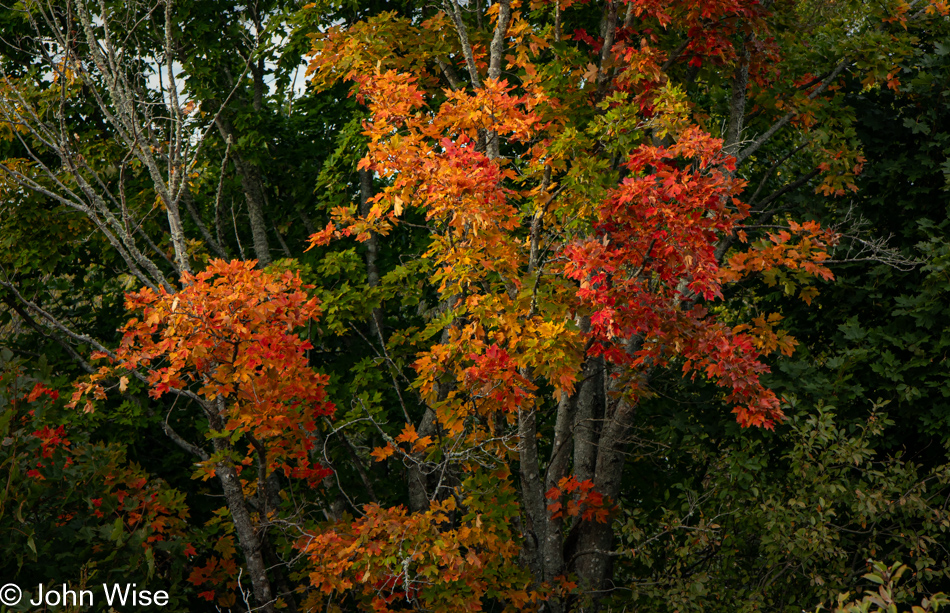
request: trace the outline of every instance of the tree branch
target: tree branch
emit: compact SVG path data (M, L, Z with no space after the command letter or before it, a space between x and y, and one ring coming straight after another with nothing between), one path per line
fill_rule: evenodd
M777 132L791 121L798 114L798 110L792 110L773 124L768 130L737 154L736 159L736 164L740 165L753 154ZM808 99L811 100L822 94L841 73L851 65L852 61L850 58L844 58L831 72L812 93L808 95Z

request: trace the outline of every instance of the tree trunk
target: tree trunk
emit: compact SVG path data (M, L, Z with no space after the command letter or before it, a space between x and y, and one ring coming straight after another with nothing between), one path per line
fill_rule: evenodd
M244 554L248 572L251 578L253 593L257 605L256 609L269 613L275 613L273 594L262 553L261 541L254 526L237 472L231 460L226 458L215 464L215 473L221 485L227 505L231 515L239 543ZM223 427L222 420L216 412L214 408L223 408L223 400L220 396L216 407L206 407L211 429L220 431ZM230 447L226 438L217 437L213 439L214 448L217 453L229 453Z
M627 435L636 412L636 405L630 403L622 396L623 388L622 379L613 377L614 369L608 367L604 369L605 381L605 413L602 428L596 444L596 459L593 475L594 489L612 502L619 498L625 457L624 449L628 446ZM583 587L593 593L595 604L603 594L603 590L608 589L612 566L613 529L610 522L583 521L578 525L577 548L573 555L575 562L574 566Z
M379 238L376 232L370 232L370 238L364 242L366 249L365 260L367 271L367 282L370 287L376 287L381 282L377 263L379 247ZM360 183L360 214L364 217L368 216L371 207L369 201L372 196L372 176L369 170L363 168L359 171ZM384 342L382 324L383 313L381 307L372 309L372 320L371 325L373 336Z
M243 159L239 152L234 151L232 157L245 195L250 221L254 251L260 267L268 265L271 261L266 222L264 215L265 201L261 176L258 166ZM220 114L216 121L217 126L223 138L232 142L238 142L230 122Z
M726 153L735 154L739 149L744 120L749 72L750 50L744 45L739 64L736 68L731 81L730 111L729 122L723 149ZM743 41L748 44L748 37Z

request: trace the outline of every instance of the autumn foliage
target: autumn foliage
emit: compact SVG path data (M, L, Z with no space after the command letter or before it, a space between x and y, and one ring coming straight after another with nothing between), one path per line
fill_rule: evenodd
M523 489L530 474L524 465L534 443L531 415L546 403L570 404L584 376L584 364L603 359L609 374L607 398L621 414L649 395L650 372L672 365L694 379L698 374L722 387L740 425L771 428L784 418L778 398L759 379L769 371L763 357L776 350L790 355L796 341L777 328L780 316L762 316L749 323L727 324L714 313L726 285L753 273L786 268L824 279L833 277L822 262L835 238L814 224L792 226L803 238L796 241L789 232L733 256L725 264L716 250L721 241L743 236L750 208L739 199L745 181L736 177L735 159L724 152L722 141L682 121L683 109L662 107L663 95L637 84L638 95L625 103L640 107L669 137L670 145L640 144L625 157L623 181L596 197L575 188L568 173L561 188L556 181L568 164L570 154L557 148L559 101L529 78L519 95L508 82L488 79L475 91L446 91L437 107L414 76L377 69L351 75L357 98L369 106L370 118L364 125L370 152L359 164L388 180L364 216L352 208L336 208L326 229L310 238L312 248L350 236L362 241L392 233L413 210L435 229L424 255L450 320L441 339L418 354L414 387L435 413L437 426L424 433L407 423L402 435L372 453L376 460L422 465L435 453L452 453L443 460L462 475L475 473L519 459ZM381 522L399 529L438 530L438 540L463 548L456 523L443 529L446 498L436 488L430 510L407 516L404 509L371 509L363 520L311 536L306 547L315 567L310 579L324 591L360 589L411 599L400 563L417 563L409 552L402 562L376 544ZM565 522L605 526L616 490L595 475L570 473L562 462L561 474L548 472L549 487L535 504L543 515L527 515L547 525L547 538L559 543ZM496 137L521 154L516 161L489 156L485 143ZM534 585L534 590L550 590L564 569L560 566ZM478 609L480 598L456 585L465 606ZM512 569L518 565L514 550L498 550Z
M477 602L486 597L510 603L515 609L536 606L541 593L531 587L530 574L509 561L518 555L519 547L512 523L518 516L517 498L505 470L472 475L464 485L470 493L457 503L454 497L433 503L424 513L410 513L404 507L382 508L377 505L367 505L358 519L342 521L324 531L303 537L297 544L313 561L309 579L319 591L310 598L314 606L329 594L351 592L375 611L397 610L404 602L416 602L433 610L477 610Z
M913 87L935 100L948 10L944 0L860 2L729 0L513 0L428 3L311 3L299 9L268 1L218 8L205 2L105 3L97 16L85 2L67 1L47 16L25 5L12 41L35 50L0 56L0 310L1 322L73 364L58 389L75 382L66 418L51 374L15 378L16 392L0 396L0 468L12 483L36 486L0 499L0 511L29 508L58 530L81 525L94 553L135 541L129 568L141 560L183 580L190 605L259 611L598 611L637 607L671 575L688 582L689 598L655 597L668 610L713 605L704 581L732 563L752 565L772 546L777 570L722 581L739 591L809 571L835 537L811 534L774 485L754 482L776 457L804 466L788 483L812 489L811 470L873 464L865 439L834 432L831 407L807 426L796 404L821 386L787 384L788 372L835 371L828 398L845 398L850 365L866 359L871 341L858 324L814 323L838 263L920 266L869 236L888 224L846 209L872 156L864 152L855 110L885 92L884 109ZM725 526L750 499L771 519L786 509L795 533L750 545ZM815 494L822 530L841 509L841 531L905 536L903 528L877 532L839 499L857 488L835 484ZM859 451L820 464L812 447L765 453L769 441L810 428ZM900 360L930 368L913 335L880 334L901 349L885 352L876 374L897 373ZM917 136L944 133L923 102L905 100L905 128ZM184 467L172 488L97 439L115 436L164 476ZM917 225L913 249L939 251L941 214ZM839 359L819 345L838 332L861 346ZM63 474L90 491L55 498ZM48 258L38 258L36 235L66 247ZM759 587L742 610L769 610ZM894 378L904 400L925 389ZM26 517L16 517L18 533L36 546ZM934 163L930 177L912 177L915 191L946 169ZM174 451L141 443L147 428ZM867 517L899 497L880 493ZM921 305L901 295L899 316ZM801 539L799 560L782 538ZM168 59L153 76L148 56ZM87 284L102 295L75 298Z
M120 392L130 383L127 373L141 369L149 373L144 378L150 397L159 398L172 389L189 391L206 402L205 409L221 419L224 432L248 436L254 443L248 447L244 464L250 464L261 443L267 446L267 470L281 469L286 475L315 482L327 473L308 459L317 419L334 411L324 392L327 379L307 366L306 353L311 344L297 335L297 330L320 314L316 299L307 296L301 279L289 272L278 275L255 269L256 262L226 262L215 260L201 273L181 277L182 289L174 294L144 289L127 295L126 308L142 314L125 324L123 340L114 354L98 354L112 362L79 386L72 399L74 406L84 395L104 398L103 382L118 375ZM86 400L85 411L94 410L90 400ZM214 474L214 466L207 466L210 475Z

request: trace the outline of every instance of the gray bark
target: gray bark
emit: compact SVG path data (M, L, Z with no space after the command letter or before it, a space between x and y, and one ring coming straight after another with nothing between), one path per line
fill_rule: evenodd
M494 80L499 80L501 76L501 68L505 50L505 40L511 19L511 0L501 0L499 13L490 47L488 78ZM491 160L500 157L500 145L498 133L494 129L486 132L486 154Z
M549 530L549 515L543 490L543 481L541 477L537 438L537 415L535 409L519 411L518 420L520 483L526 520L525 531L525 548L529 564L536 579L542 582L546 574L543 556Z
M597 440L599 436L599 419L598 402L603 395L597 392L603 388L603 358L593 358L586 361L583 378L576 393L575 406L572 423L573 437L573 473L578 481L593 480L597 453Z
M254 596L259 608L268 613L275 613L271 588L262 554L260 541L254 529L236 470L230 460L216 463L216 475L222 487L227 505L230 511L239 543L244 554L248 572L251 578Z
M232 159L238 174L246 200L250 222L254 252L261 268L271 263L270 249L267 234L267 227L264 215L265 203L264 190L260 170L257 165L244 160L236 150L232 155ZM222 114L215 120L222 138L230 142L238 142L232 125Z
M435 60L440 69L448 82L452 91L456 91L463 87L463 85L454 69L451 65L441 58L437 57Z
M501 77L502 60L504 59L505 41L512 14L510 0L501 0L498 17L489 48L489 65L487 78L497 80ZM444 0L443 6L453 21L458 33L462 49L473 87L479 89L482 85L475 61L470 40L468 34L468 29L463 20L461 8L456 0ZM500 157L500 145L497 132L489 129L485 134L486 146L486 154L489 158L494 159Z
M224 259L229 259L229 256L223 244L212 236L206 226L203 222L195 206L190 190L186 189L183 193L183 200L191 218L198 228L208 246L215 254Z
M611 57L611 53L615 38L617 22L617 5L620 0L607 0L601 34L603 39L603 45L601 51L597 76L597 88L598 96L603 96L606 90L608 83L607 67Z
M624 451L628 444L627 435L635 415L636 406L627 401L622 395L621 379L610 377L607 387L606 410L603 428L598 441L593 480L595 490L611 500L617 500L619 496L625 456ZM582 521L579 526L577 551L573 555L575 562L574 566L583 586L594 593L595 598L607 588L611 569L611 555L614 534L611 524L592 521ZM613 369L607 368L605 374Z
M410 510L414 512L423 512L429 509L430 504L430 491L429 476L423 469L421 465L417 463L408 468L408 483L409 505ZM436 433L437 423L435 412L427 408L417 430L419 437L432 436Z
M746 92L748 84L750 51L745 43L738 64L731 80L730 112L728 125L723 150L729 154L735 154L739 148L745 113L746 101L747 97Z
M364 244L367 250L365 258L367 269L368 284L372 287L378 286L380 278L377 263L379 243L378 236L375 232L371 232L370 237ZM365 169L359 170L360 184L360 214L365 217L370 213L370 205L369 200L373 197L372 176L369 170Z
M466 64L473 87L477 89L481 87L481 82L473 54L472 47L468 35L468 29L464 22L460 6L456 0L443 0L443 7L452 19L458 33L462 49L463 56L466 60Z
M370 287L377 287L381 281L377 263L379 248L379 236L374 232L370 232L370 237L363 243L366 249L365 260L367 271L367 282ZM362 168L359 172L360 184L360 213L364 218L369 214L371 206L369 201L373 195L372 175L370 171ZM372 310L371 317L371 326L372 336L378 339L381 344L385 347L385 342L383 326L383 308L377 307Z
M222 487L224 495L246 563L251 580L253 592L258 609L267 613L275 613L273 594L262 553L261 541L254 526L237 472L231 460L226 458L215 464L215 473ZM212 429L220 431L223 427L222 418L217 414L223 407L223 398L219 397L215 407L205 407ZM226 454L231 451L226 438L217 437L212 440L216 452Z
M489 64L488 79L498 80L501 76L501 69L505 48L505 39L511 19L511 0L501 0L500 3L499 13L489 50Z

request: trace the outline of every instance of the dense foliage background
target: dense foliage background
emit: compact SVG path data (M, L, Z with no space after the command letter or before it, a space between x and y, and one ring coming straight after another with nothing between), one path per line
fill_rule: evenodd
M950 20L946 1L679 0L366 2L25 0L0 10L0 520L4 554L0 577L27 590L20 611L39 586L131 583L169 591L169 610L487 610L798 611L833 606L881 583L906 608L950 587L950 216Z

